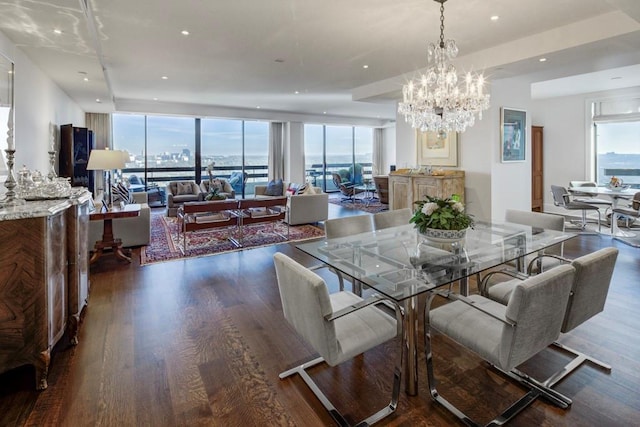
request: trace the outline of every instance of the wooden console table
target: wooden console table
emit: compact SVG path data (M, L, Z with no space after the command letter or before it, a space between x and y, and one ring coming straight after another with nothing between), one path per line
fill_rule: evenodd
M464 171L456 170L448 170L442 175L431 175L419 173L408 173L394 172L389 175L389 194L390 210L406 208L415 209L414 202L425 199L427 195L432 197L447 198L453 194L457 194L461 197L461 202L465 202L465 175Z
M123 218L139 216L141 207L139 204L128 204L122 209L115 207L108 211L104 212L96 212L90 213L90 220L104 220L104 224L102 241L96 242L95 247L95 251L90 260L91 264L98 260L103 253L105 248L111 248L115 256L120 259L131 262L131 258L122 252L122 242L120 238L115 238L113 234L113 227L112 220L118 218Z

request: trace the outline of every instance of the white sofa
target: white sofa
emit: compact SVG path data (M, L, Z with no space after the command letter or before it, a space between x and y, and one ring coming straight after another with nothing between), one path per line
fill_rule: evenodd
M314 187L318 193L316 194L302 194L289 196L288 201L288 213L284 220L290 225L295 225L313 223L324 221L328 218L328 194L323 192L319 187Z
M124 247L128 247L148 245L150 241L150 208L148 204L148 196L146 192L131 193L135 203L141 204L140 215L136 217L115 219L112 221L114 237L121 239ZM103 221L98 220L94 221L89 221L89 249L93 250L96 242L102 240L103 228Z

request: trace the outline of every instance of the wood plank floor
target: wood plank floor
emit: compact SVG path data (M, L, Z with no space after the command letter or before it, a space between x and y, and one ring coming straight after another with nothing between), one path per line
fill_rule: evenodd
M287 243L264 248L140 267L137 261L128 266L107 255L92 267L89 306L85 309L77 347L70 347L64 338L54 351L47 391L35 392L32 367L19 368L0 375L0 426L326 426L335 424L298 377L278 380L278 373L315 356L313 352L283 320L272 257L276 250L290 255L307 266L316 262ZM610 374L586 364L556 388L575 400L569 410L560 410L539 400L512 421L513 426L628 426L640 423L640 283L640 250L613 241L606 236L581 236L566 244L565 254L572 257L612 245L621 249L605 311L561 339L568 345L582 349L614 366ZM520 395L521 389L488 368L478 358L438 335L434 340L436 374L441 380L440 391L482 421L486 421ZM386 403L390 394L391 370L397 343L388 343L334 369L319 365L311 371L332 400L351 421L356 421ZM456 419L428 398L423 354L419 364L420 387L418 396L408 397L403 391L396 413L379 424L391 426L439 426L458 425ZM567 357L547 349L524 367L533 374L549 373ZM357 213L334 207L331 214L336 216ZM337 283L329 273L325 276L335 291Z

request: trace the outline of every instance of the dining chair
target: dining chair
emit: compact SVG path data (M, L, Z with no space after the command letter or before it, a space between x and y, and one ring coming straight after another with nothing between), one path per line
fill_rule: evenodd
M620 207L612 209L611 231L614 235L615 226L618 219L623 218L628 220L626 221L632 220L632 223L636 219L640 217L640 192L636 192L633 197L632 201L630 205L626 207Z
M353 216L329 219L324 222L325 234L327 239L333 239L361 233L373 231L372 215L367 214L365 215L357 215ZM341 273L337 270L329 268L337 274L339 281L340 291L344 290L344 279ZM362 291L360 283L354 280L352 285L352 289L356 294L361 295ZM323 265L316 268L324 267Z
M410 220L412 216L412 212L410 208L404 208L395 210L378 212L373 215L373 228L376 230L398 226L409 224L409 220Z
M528 211L524 211L508 209L505 213L505 221L509 222L533 227L533 232L537 228L559 231L565 231L565 220L563 216L559 215L536 212ZM561 262L554 258L539 258L536 254L532 254L523 258L522 262L529 273L532 271L539 272L557 265ZM563 256L564 242L545 248L544 253ZM537 263L531 263L535 259Z
M587 222L586 211L595 211L598 215L598 234L601 230L601 214L598 206L583 202L573 201L570 194L565 187L555 185L551 185L551 190L555 207L558 206L570 211L580 210L581 212L582 219L579 225L582 230L586 229Z
M319 354L317 358L281 373L279 377L283 379L298 373L325 408L340 426L350 425L345 418L328 399L306 370L323 362L333 367L357 356L381 344L394 339L401 340L403 319L401 309L395 304L395 319L374 305L382 301L379 297L365 300L350 292L345 291L329 294L325 281L319 276L282 253L277 253L273 256L284 317L302 338ZM362 421L358 425L370 425L393 413L397 406L404 360L403 353L404 346L400 344L396 355L391 398L387 405ZM380 367L370 367L378 372Z
M568 301L575 270L571 265L562 265L537 275L532 276L517 284L507 306L479 295L463 296L449 292L431 292L425 310L425 348L428 380L431 397L468 425L477 425L472 419L439 393L436 387L434 369L431 331L436 330L475 353L480 357L511 378L516 380L529 391L487 425L500 425L506 423L540 396L559 407L566 408L571 404L571 400L552 389L529 381L511 370L537 354L557 339L562 325L565 308ZM437 294L454 301L434 309L429 308Z
M565 263L570 263L575 269L575 274L565 312L561 330L562 333L568 333L597 314L603 311L611 281L619 249L608 247L575 259L571 261L554 255L545 254L540 257L561 259ZM610 372L611 366L579 351L568 347L555 340L552 345L561 349L566 353L570 353L575 356L569 363L546 380L540 383L548 387L552 387L584 363L588 361ZM483 287L488 298L505 305L509 304L512 295L518 285L522 282L521 278L515 278L492 285L488 285L492 276L506 274L510 276L507 272L496 271L488 274L483 281Z

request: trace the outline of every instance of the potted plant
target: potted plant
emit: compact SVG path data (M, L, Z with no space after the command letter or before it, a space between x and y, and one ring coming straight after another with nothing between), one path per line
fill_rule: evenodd
M424 200L415 202L417 207L410 221L420 233L430 238L444 241L461 239L465 236L467 228L473 227L473 220L472 216L466 213L464 205L460 202L458 196L454 196L444 199L429 196Z

